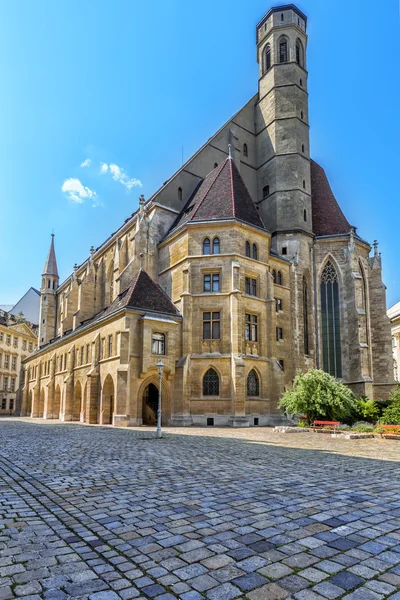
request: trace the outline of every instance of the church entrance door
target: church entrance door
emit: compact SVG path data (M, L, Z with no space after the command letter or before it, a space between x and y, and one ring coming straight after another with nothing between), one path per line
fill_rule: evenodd
M143 425L155 425L157 421L158 397L158 388L154 384L150 383L145 389L143 395L143 412L142 410Z

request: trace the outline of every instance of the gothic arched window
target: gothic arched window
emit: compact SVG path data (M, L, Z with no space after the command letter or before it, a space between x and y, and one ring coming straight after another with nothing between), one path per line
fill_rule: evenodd
M282 277L282 273L279 271L278 270L277 277L277 284L279 285L283 285L282 281L283 281Z
M277 277L275 268L272 272L272 274L273 282L276 283L277 281Z
M183 193L182 189L180 186L178 189L178 198L180 202L182 201Z
M244 143L243 146L243 155L244 157L248 157L248 147L246 143Z
M308 315L308 288L307 283L305 279L303 279L303 315L304 337L304 354L309 356L309 329L308 320L309 322Z
M269 70L271 67L271 47L269 43L266 46L264 56L264 70L265 72Z
M205 255L209 255L210 253L210 240L209 238L205 238L203 242L203 254Z
M252 248L252 255L253 259L258 260L258 250L257 245L253 243Z
M205 374L203 378L203 396L219 396L219 377L217 373L214 369L210 368Z
M220 241L218 237L215 237L213 240L213 249L212 247L213 254L220 254Z
M259 378L255 370L253 368L249 373L247 379L247 396L252 397L258 397L260 394Z
M322 334L323 366L324 370L335 377L342 377L342 371L340 324L339 287L337 272L333 264L329 260L322 271L320 284L321 302Z
M279 61L280 63L284 63L288 62L288 45L287 40L286 38L282 38L279 43Z
M244 253L246 253L246 257L251 257L251 251L250 242L248 241L246 241L246 249L245 247L246 252Z
M296 42L296 61L299 65L303 67L304 65L304 50L302 42L298 39Z

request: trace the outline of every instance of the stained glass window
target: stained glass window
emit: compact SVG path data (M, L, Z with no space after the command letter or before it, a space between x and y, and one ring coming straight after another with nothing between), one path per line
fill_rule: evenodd
M253 368L249 373L247 379L247 396L259 396L259 379L257 374L255 370Z
M332 263L328 261L322 273L320 286L321 296L322 334L323 364L324 370L335 377L342 377L341 342L340 331L339 284L336 269Z

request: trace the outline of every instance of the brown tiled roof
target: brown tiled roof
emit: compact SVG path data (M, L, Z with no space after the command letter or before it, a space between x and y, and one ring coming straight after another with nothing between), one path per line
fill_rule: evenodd
M250 195L235 163L232 159L228 158L207 175L194 192L178 218L173 225L172 230L189 222L229 219L237 219L258 227L265 228L258 211Z
M344 215L332 191L324 169L315 161L311 160L311 174L312 206L313 232L317 235L329 235L349 233L351 226Z
M169 297L158 284L156 284L144 270L140 269L127 288L121 292L109 307L99 315L102 318L122 308L134 308L175 315L180 313Z

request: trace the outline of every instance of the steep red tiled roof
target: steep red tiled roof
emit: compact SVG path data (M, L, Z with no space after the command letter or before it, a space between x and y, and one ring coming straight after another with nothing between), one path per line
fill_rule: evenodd
M347 233L351 230L351 226L344 215L331 189L328 179L324 170L319 164L311 159L311 174L312 206L313 232L317 235L330 235Z
M156 284L144 270L140 269L127 288L119 294L113 302L100 316L102 318L122 308L128 308L128 307L175 315L180 313L169 297L158 284Z
M232 159L228 158L207 175L194 192L171 229L175 229L189 222L229 219L237 219L259 227L264 228L263 222L235 163Z

